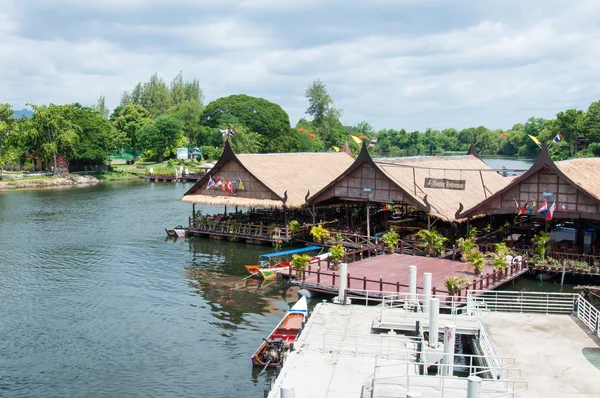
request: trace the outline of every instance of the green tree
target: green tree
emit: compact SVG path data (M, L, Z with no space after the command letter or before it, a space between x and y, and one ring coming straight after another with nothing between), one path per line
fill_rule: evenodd
M153 123L149 123L144 126L138 131L140 148L143 150L151 150L155 152L159 163L163 161L166 152L172 150L176 147L177 142L183 134L182 124L178 119L168 116L160 116Z
M555 133L561 133L564 140L568 143L570 157L575 154L577 147L576 145L578 137L582 135L585 119L585 114L582 110L572 109L567 109L569 110L558 112L555 127Z
M29 104L33 109L34 113L31 119L31 128L30 133L34 141L41 144L41 153L44 158L52 157L53 165L53 175L58 174L57 159L58 154L65 154L71 150L76 145L81 129L73 122L74 118L74 107L71 105L57 105L51 104L48 106L44 105L40 106Z
M312 122L316 132L325 143L325 147L329 148L334 145L339 145L343 140L344 129L339 119L342 115L342 111L336 108L334 102L328 93L325 85L318 78L308 87L305 93L309 103L306 113L314 118Z
M106 105L104 95L101 95L98 100L97 103L94 108L103 118L108 119L110 111L109 110Z
M172 104L177 105L181 103L186 100L185 89L185 85L183 80L182 71L180 71L173 79L171 83L170 91L171 99Z
M12 127L15 122L13 115L13 110L11 105L4 103L0 105L0 175L4 164L3 157L3 150L5 145L7 145L8 139L11 133Z
M177 104L170 108L167 113L168 116L172 116L181 121L184 133L190 145L193 146L204 144L202 141L200 120L204 111L202 104L196 101L188 100L183 100L183 102Z
M107 160L109 152L116 147L114 128L104 115L100 113L94 108L84 107L78 104L73 104L72 122L79 127L78 139L75 144L66 154L70 161L78 163L80 167L88 164L93 165L104 164Z
M591 104L590 105L587 112L585 122L584 124L585 134L591 143L596 143L600 142L600 101L596 101Z
M241 94L220 98L208 104L205 109L201 121L202 125L214 128L226 128L230 126L242 126L249 132L254 132L260 135L261 152L285 152L294 149L288 147L288 137L290 129L289 117L285 111L278 105L261 98Z
M137 156L138 136L139 130L145 125L151 122L148 112L140 105L129 104L124 106L118 118L115 120L114 125L117 130L123 134L124 140L124 144L128 144L132 150L134 158Z

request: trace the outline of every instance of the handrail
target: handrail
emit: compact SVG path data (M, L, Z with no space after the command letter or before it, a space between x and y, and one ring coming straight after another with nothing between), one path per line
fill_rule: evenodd
M575 305L578 295L573 293L558 293L515 291L467 291L467 313L478 313L483 309L490 311L519 312L550 313L559 313L570 314L575 312Z
M575 312L578 318L598 337L600 337L600 311L596 308L588 301L579 294L576 303L576 310Z

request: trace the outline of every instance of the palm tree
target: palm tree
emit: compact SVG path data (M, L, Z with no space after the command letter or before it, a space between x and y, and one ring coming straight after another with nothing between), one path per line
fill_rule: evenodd
M420 244L424 249L426 255L437 255L444 248L444 244L448 239L444 237L434 228L430 229L432 230L422 229L420 230L413 236L418 240Z

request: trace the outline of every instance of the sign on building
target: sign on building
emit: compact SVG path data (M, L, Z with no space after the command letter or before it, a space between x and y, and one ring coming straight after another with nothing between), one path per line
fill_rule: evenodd
M183 159L185 160L189 158L188 152L188 148L177 148L177 159Z
M427 188L443 189L460 190L466 190L466 180L453 180L442 178L425 178L425 182L424 186Z

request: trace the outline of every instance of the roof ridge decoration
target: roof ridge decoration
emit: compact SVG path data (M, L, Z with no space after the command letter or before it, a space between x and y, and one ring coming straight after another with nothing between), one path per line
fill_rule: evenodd
M471 143L468 151L466 154L466 155L470 155L474 156L479 159L481 159L479 155L477 153L474 143Z

